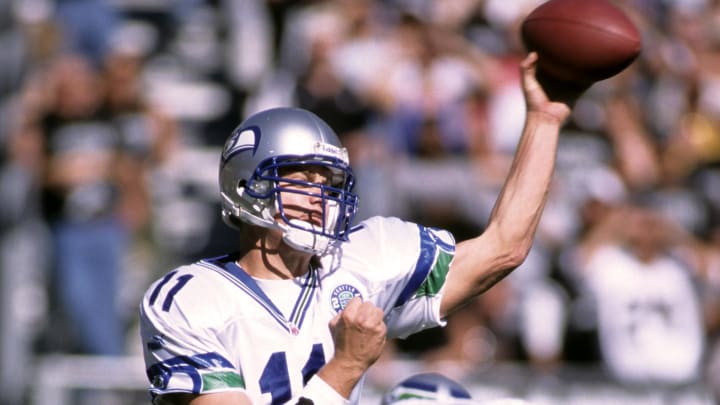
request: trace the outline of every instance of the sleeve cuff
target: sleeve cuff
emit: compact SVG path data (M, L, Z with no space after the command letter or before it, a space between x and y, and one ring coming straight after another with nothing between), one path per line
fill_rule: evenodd
M312 401L313 404L318 405L349 405L350 401L342 396L323 380L319 376L315 375L306 384L302 394L302 398Z

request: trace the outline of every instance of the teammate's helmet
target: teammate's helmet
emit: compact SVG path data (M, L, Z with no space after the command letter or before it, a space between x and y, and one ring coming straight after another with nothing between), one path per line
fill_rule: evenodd
M228 224L237 228L238 220L258 226L283 230L284 241L293 248L317 254L323 254L337 241L347 240L348 232L357 209L358 197L352 193L354 178L349 162L347 150L341 145L336 134L325 122L311 112L296 108L283 107L261 111L249 117L236 128L226 142L222 152L219 173L223 220ZM322 199L323 218L321 226L288 217L284 212L281 191L310 195ZM283 168L308 168L320 166L329 169L331 174L330 184L319 184L303 181L283 179L300 187L280 189L279 184Z
M453 405L468 404L474 403L469 392L459 383L449 378L437 373L420 373L412 376L398 383L385 394L382 399L382 405L441 404Z

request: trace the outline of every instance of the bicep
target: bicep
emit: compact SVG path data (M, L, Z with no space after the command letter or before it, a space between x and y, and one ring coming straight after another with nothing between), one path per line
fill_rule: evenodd
M242 392L233 391L231 392L224 392L198 395L183 393L166 394L158 397L153 404L158 405L252 405L252 403L248 397Z

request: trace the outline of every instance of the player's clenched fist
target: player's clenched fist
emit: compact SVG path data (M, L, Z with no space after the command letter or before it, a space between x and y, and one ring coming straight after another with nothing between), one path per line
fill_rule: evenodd
M377 360L383 351L386 340L386 328L383 311L369 302L364 302L360 297L355 297L348 303L346 307L331 320L329 324L335 347L335 355L318 371L317 376L335 392L344 398L349 398L353 390L369 367ZM311 394L308 398L316 400Z
M386 328L383 311L368 301L363 301L360 297L355 297L348 304L330 323L330 326L335 344L335 359L343 361L346 366L365 370L377 360L382 353L386 340Z

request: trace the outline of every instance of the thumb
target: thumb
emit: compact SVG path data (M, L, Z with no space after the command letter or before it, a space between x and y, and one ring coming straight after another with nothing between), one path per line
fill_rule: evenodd
M333 331L337 328L338 325L341 321L344 312L348 311L349 314L356 312L358 307L362 304L362 298L356 296L351 299L331 320L329 323L330 330Z
M331 331L334 332L341 320L342 313L342 309L329 321L328 325Z

